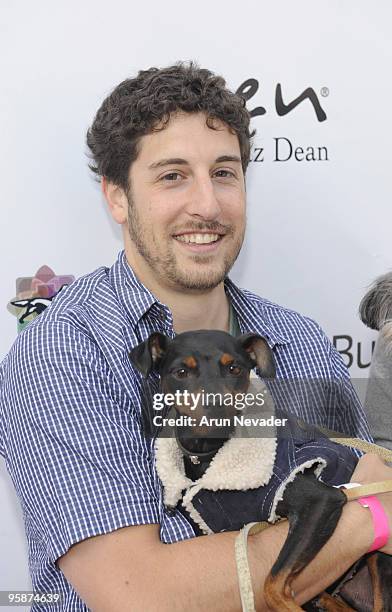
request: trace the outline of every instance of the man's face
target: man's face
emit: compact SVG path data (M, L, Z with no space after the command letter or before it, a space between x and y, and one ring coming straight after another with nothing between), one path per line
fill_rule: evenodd
M213 122L216 130L207 127L204 113L187 114L179 113L173 115L164 129L142 137L139 148L139 154L129 172L128 213L129 246L132 260L144 276L143 281L148 285L150 279L171 288L200 291L212 289L222 281L235 262L243 241L245 226L245 190L238 137L230 132L226 125L218 121Z

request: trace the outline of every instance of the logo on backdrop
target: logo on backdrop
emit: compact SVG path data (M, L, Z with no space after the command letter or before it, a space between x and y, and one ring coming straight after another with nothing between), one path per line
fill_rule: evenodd
M27 325L44 311L49 306L56 295L65 287L74 281L75 277L71 275L65 275L57 276L53 270L44 264L36 273L34 277L21 277L16 280L16 296L8 303L7 308L11 313L17 317L17 330L19 334Z
M353 365L355 365L360 369L365 369L370 367L371 363L371 358L373 354L376 342L375 340L369 342L365 344L362 342L355 342L352 336L343 334L333 336L333 345L340 354L346 366L349 368Z
M329 161L329 154L327 146L299 146L286 136L273 137L272 147L259 146L259 142L255 143L250 161L257 163L263 162L268 159L274 162L287 162L291 161L304 162ZM278 83L275 89L275 102L274 109L278 116L285 116L302 104L306 104L311 114L319 122L326 121L327 115L314 88L308 86L292 100L283 95L282 84ZM253 106L257 101L259 89L259 81L253 77L242 82L235 92L245 100L252 119L253 118L265 115L268 111L263 105ZM326 86L320 90L320 96L326 98L329 94L329 90ZM248 104L251 99L253 108L249 108L250 104ZM252 100L256 96L256 100Z

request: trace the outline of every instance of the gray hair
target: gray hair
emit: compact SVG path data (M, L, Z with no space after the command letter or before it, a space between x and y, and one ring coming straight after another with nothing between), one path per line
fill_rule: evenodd
M383 334L388 340L392 339L392 272L390 272L376 279L362 300L359 307L359 315L364 324L373 329L378 330L382 330Z

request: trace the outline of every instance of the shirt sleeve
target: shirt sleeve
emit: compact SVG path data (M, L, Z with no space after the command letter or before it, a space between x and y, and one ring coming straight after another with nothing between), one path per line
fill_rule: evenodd
M0 455L5 458L5 451L4 442L5 438L4 431L4 425L5 421L2 402L0 400ZM0 391L3 383L4 375L4 369L7 357L0 363Z
M38 325L32 324L20 335L9 354L1 390L5 413L5 445L6 463L24 511L27 523L34 527L35 535L44 545L51 560L55 561L75 543L95 535L107 533L125 526L153 523L159 523L157 478L154 470L151 443L142 435L138 410L116 381L101 352L88 335L68 324L53 321Z

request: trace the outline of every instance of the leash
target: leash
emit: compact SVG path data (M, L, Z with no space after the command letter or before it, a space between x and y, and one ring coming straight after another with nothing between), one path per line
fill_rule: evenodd
M373 443L368 442L357 438L352 438L332 437L331 434L335 433L327 430L321 429L321 431L328 433L328 437L334 442L342 445L354 448L361 451L365 453L371 453L376 454L381 457L385 461L392 462L392 451L386 448Z
M256 535L272 525L264 520L263 522L259 522L249 523L242 528L235 540L235 555L242 608L243 612L256 612L247 552L247 540L249 535ZM363 452L376 454L384 460L388 462L392 462L392 451L378 445L355 438L332 437L332 435L337 433L321 429L333 442L359 450ZM363 497L367 497L378 494L388 492L392 492L392 479L363 485L344 490L348 502ZM288 519L280 519L284 521Z
M384 447L356 438L336 438L330 437L333 442L359 450L363 452L376 454L385 461L392 462L392 451ZM361 485L357 487L343 490L349 502L363 497L367 497L378 494L392 491L392 480L386 480L384 481Z
M383 481L372 483L364 485L360 485L343 491L346 496L348 501L356 500L363 497L367 497L379 494L381 493L392 492L392 479Z

